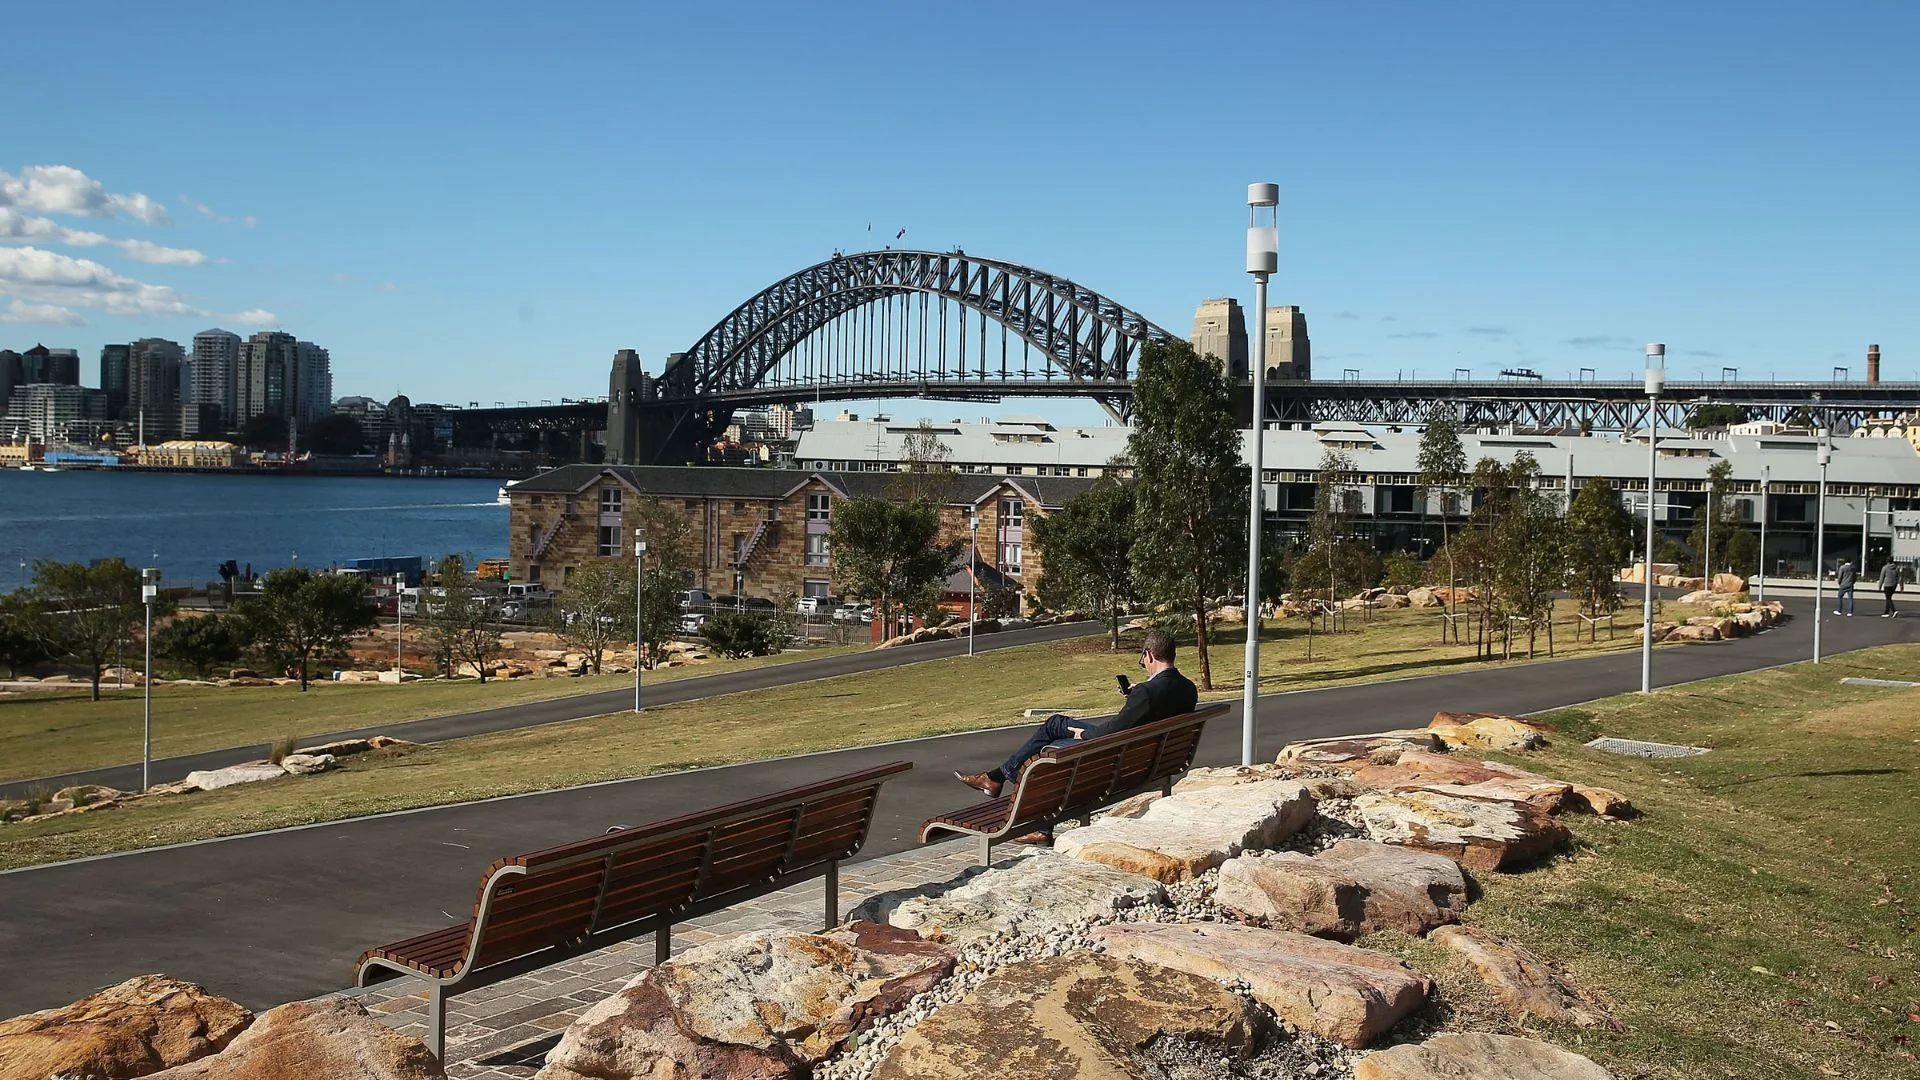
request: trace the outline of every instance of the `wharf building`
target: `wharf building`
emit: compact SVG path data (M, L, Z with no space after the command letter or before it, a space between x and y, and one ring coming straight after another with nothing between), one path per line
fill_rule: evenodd
M1268 528L1283 539L1302 538L1313 507L1321 460L1329 450L1346 455L1354 464L1346 482L1356 501L1353 528L1382 551L1410 550L1426 557L1439 547L1442 515L1456 527L1472 512L1472 497L1418 491L1418 430L1331 423L1264 431L1263 474ZM1755 423L1723 431L1660 430L1654 516L1657 533L1683 543L1706 506L1709 468L1722 459L1730 463L1739 517L1756 531L1763 515L1767 522L1766 556L1769 573L1807 573L1813 561L1818 486L1817 439L1808 431ZM1060 427L1034 416L1007 416L994 421L927 423L950 453L949 466L963 476L1092 480L1104 475L1128 476L1127 427ZM1868 523L1870 562L1877 565L1890 551L1892 511L1920 511L1920 452L1904 437L1835 438L1828 476L1826 516L1828 556L1860 551L1864 523ZM1644 430L1617 437L1516 434L1488 431L1461 433L1468 463L1489 457L1507 464L1524 451L1540 463L1539 487L1566 500L1592 479L1606 480L1635 515L1646 514L1648 449ZM795 468L828 472L887 473L903 468L904 439L922 429L922 422L823 421L800 433L793 457Z
M839 593L829 535L835 510L850 497L883 493L892 477L877 474L766 468L577 465L562 467L510 485L510 568L514 579L562 589L571 571L595 559L632 559L633 529L642 523L642 502L652 500L658 512L678 514L685 524L694 585L712 593L759 596L781 603L800 596L829 597ZM1096 482L1082 479L952 475L939 502L942 541L974 540L980 581L996 580L1031 593L1043 568L1026 532L1026 522L1060 507Z

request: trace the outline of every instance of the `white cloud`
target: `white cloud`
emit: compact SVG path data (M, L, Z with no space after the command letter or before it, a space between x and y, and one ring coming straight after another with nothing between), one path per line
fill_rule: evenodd
M52 304L27 303L14 298L5 309L0 311L0 323L15 324L29 323L74 326L83 326L86 322L79 314L67 308Z
M120 275L100 263L29 246L13 248L0 247L0 289L30 303L97 309L116 315L200 315L205 313L191 305L170 287L150 284Z
M196 250L167 247L136 238L112 242L128 256L141 262L150 264L196 266L208 262L208 256Z
M0 207L0 242L37 241L79 247L114 246L137 261L149 264L195 266L209 262L208 256L196 250L162 246L143 239L127 239L115 240L95 232L70 229L48 218L26 215L5 207Z
M275 313L262 309L252 309L242 312L219 315L220 321L247 326L278 326L282 322Z
M164 224L169 220L165 207L142 193L118 194L107 192L103 184L76 168L64 165L30 165L22 168L17 176L0 169L0 205L9 205L36 211L92 218L105 218L123 215L146 224Z

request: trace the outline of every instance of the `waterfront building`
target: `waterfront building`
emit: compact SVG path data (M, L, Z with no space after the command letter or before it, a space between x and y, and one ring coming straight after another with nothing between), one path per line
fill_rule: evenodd
M4 414L6 403L10 400L14 387L24 382L23 373L23 358L21 354L12 350L0 349L0 414Z
M22 369L21 382L30 384L45 383L79 386L80 365L77 351L72 349L51 349L43 345L38 344L22 355Z
M645 499L682 516L686 525L695 585L712 593L762 596L784 604L799 596L830 596L839 593L829 537L834 510L850 497L883 493L890 477L865 473L710 467L575 465L554 469L510 486L509 556L512 579L562 588L570 571L594 559L632 559L631 540ZM1059 508L1094 481L955 475L939 508L942 540L966 540L970 511L982 560L1030 593L1043 568L1024 532L1025 521Z
M236 333L214 327L194 335L191 359L191 400L196 405L213 407L219 411L219 424L235 423L237 415L237 392L242 340Z
M186 356L180 344L167 339L145 338L128 345L128 377L126 393L126 408L136 416L144 410L151 417L177 412L173 407L185 400L191 400L191 393L182 394L182 376L191 370L185 367ZM111 390L103 385L108 392L111 403Z
M295 381L290 418L303 428L332 411L333 385L329 351L309 341L297 341L295 345Z
M169 440L158 444L142 447L138 464L154 467L206 469L230 469L247 464L247 455L243 449L230 442L214 440Z
M12 391L4 417L0 417L0 441L43 444L96 439L112 427L106 413L104 392L69 384L40 382L20 384Z
M129 399L131 346L125 344L106 344L101 349L100 362L99 387L106 397L106 409L109 418L118 419L125 415Z
M280 331L260 331L247 340L240 349L236 379L236 426L258 415L269 414L285 418L294 429L302 429L332 410L332 380L328 350Z
M1249 371L1247 328L1243 311L1237 300L1230 298L1210 298L1202 302L1196 311L1190 340L1196 352L1203 357L1210 356L1220 360L1229 378L1236 380L1248 379Z
M1301 536L1312 509L1321 460L1328 450L1344 454L1355 463L1349 483L1360 503L1353 527L1383 551L1408 550L1427 555L1439 544L1441 500L1417 491L1419 433L1416 429L1328 423L1264 432L1263 466L1269 527L1285 537ZM1740 515L1748 522L1767 514L1769 567L1804 571L1812 562L1818 440L1808 431L1750 435L1662 430L1655 526L1663 535L1683 542L1705 507L1707 471L1717 460L1730 462ZM949 465L962 475L1080 478L1131 474L1125 462L1127 427L1060 427L1033 416L1007 416L998 420L934 422L927 427L950 451ZM1592 479L1604 479L1621 492L1635 513L1645 513L1647 454L1644 432L1618 437L1508 434L1489 430L1461 434L1467 460L1511 461L1520 452L1530 453L1541 466L1540 488L1564 497ZM1920 451L1904 437L1835 439L1828 489L1829 550L1859 550L1863 512L1920 508ZM799 469L887 474L904 468L903 439L923 429L920 422L825 421L800 435L792 463ZM1461 524L1473 505L1466 499L1446 509L1449 522ZM1771 477L1770 495L1761 506L1761 477ZM1885 540L1885 517L1874 517L1880 542Z

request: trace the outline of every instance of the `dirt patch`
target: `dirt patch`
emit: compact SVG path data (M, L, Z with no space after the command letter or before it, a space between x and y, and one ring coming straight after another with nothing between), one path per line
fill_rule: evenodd
M1920 689L1912 689L1873 701L1829 708L1790 724L1793 730L1809 733L1847 735L1859 737L1920 737Z

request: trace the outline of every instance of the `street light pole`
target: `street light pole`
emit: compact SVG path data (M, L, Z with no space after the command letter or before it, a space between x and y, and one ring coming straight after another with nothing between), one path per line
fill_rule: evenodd
M1823 574L1824 562L1824 524L1827 474L1831 456L1830 433L1823 429L1818 449L1819 480L1817 500L1816 527L1816 561L1813 570L1815 585L1815 620L1813 630L1813 650L1812 661L1817 664L1821 662L1821 636L1824 606Z
M974 638L977 631L976 585L978 560L977 551L977 507L968 506L969 534L968 552L969 556L969 608L968 657L974 656Z
M404 615L401 601L405 578L403 574L395 574L393 578L396 619L396 685L403 685L403 647Z
M1651 666L1653 638L1653 608L1655 525L1655 490L1657 466L1658 401L1664 382L1665 345L1661 343L1650 343L1645 348L1646 361L1644 387L1649 400L1648 421L1646 431L1648 446L1647 522L1643 571L1644 582L1642 668L1641 694L1651 694Z
M145 662L143 684L143 740L142 793L150 789L151 744L151 709L153 674L152 655L152 629L153 605L156 599L160 573L157 568L150 567L141 570L142 598L145 609Z
M1767 558L1766 553L1766 536L1767 520L1770 515L1770 466L1763 466L1760 488L1760 522L1759 577L1757 596L1758 602L1764 602Z
M1248 537L1248 571L1245 598L1246 630L1243 695L1242 766L1253 765L1259 670L1261 536L1263 525L1263 460L1265 348L1269 276L1277 270L1277 217L1278 185L1271 183L1249 184L1246 201L1249 209L1246 245L1246 268L1255 280L1255 319L1251 355L1252 414L1250 448L1250 491Z
M643 647L644 629L644 556L646 552L645 527L637 527L634 531L634 550L636 561L636 622L635 629L636 643L634 665L634 711L637 715L642 709L641 651Z

